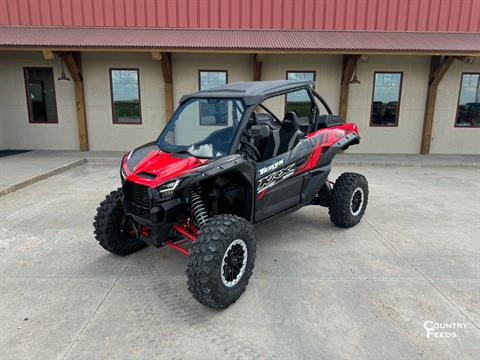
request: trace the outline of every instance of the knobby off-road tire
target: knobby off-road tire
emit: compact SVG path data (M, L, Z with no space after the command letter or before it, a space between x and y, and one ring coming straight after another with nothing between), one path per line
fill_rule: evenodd
M101 246L108 251L114 254L124 256L137 251L147 246L147 244L137 238L133 235L129 234L128 229L124 229L124 213L123 206L121 202L121 190L117 189L106 196L105 200L102 201L97 209L97 213L93 222L95 237Z
M331 221L336 225L340 227L347 228L354 226L360 221L364 214L368 201L368 182L364 176L356 173L343 173L336 181L329 200L329 212Z
M226 308L237 300L245 289L253 271L256 249L254 232L252 224L241 217L227 214L213 217L200 229L199 233L190 250L190 261L186 272L188 289L196 300L210 308L219 309Z

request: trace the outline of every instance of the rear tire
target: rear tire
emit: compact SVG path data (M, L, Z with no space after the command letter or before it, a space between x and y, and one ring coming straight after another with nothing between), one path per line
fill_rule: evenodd
M368 183L366 179L363 175L355 173L343 173L336 181L330 196L329 209L330 218L333 223L339 227L348 228L357 224L363 216L368 202L368 197L369 193L368 188Z
M130 229L126 228L124 222L125 219L123 206L121 200L121 189L117 189L106 196L105 200L102 201L97 209L97 213L93 222L95 237L100 245L106 250L117 255L124 256L137 251L148 245L129 232Z
M193 242L190 252L190 262L186 272L188 280L187 285L194 298L201 303L211 308L218 309L224 309L236 301L245 290L253 270L255 258L255 239L252 224L239 216L231 215L219 215L212 218L200 229L197 239Z

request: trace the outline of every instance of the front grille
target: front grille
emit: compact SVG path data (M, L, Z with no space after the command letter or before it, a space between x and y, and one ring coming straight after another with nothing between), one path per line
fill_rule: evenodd
M123 188L123 192L126 200L128 204L128 210L135 215L140 216L144 218L150 218L150 204L148 196L147 187L142 185L137 184L132 182L126 182Z

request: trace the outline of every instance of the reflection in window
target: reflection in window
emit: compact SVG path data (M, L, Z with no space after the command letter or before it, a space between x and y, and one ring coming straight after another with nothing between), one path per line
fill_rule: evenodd
M460 89L459 101L456 118L455 126L462 127L480 127L480 74L476 73L463 73L462 77Z
M400 99L402 80L402 72L375 72L374 77L374 87L372 108L371 115L371 125L376 126L396 126L398 123L398 118L400 103Z
M219 102L213 106L207 106L204 100L199 105L199 109L200 115L199 119L202 126L207 126L212 125L223 126L227 125L227 110L226 102ZM214 87L226 84L227 82L227 71L209 71L199 70L199 90L207 90Z
M209 89L217 86L227 84L227 71L209 71L199 70L199 89L200 91Z
M199 106L200 112L200 125L207 126L207 125L218 126L226 126L228 123L228 111L227 102L224 100L219 100L214 102L211 100L200 100Z
M141 110L139 88L139 75L137 69L110 69L111 81L112 98L113 118L113 122L121 124L141 124Z
M311 81L315 81L315 71L300 71L296 72L292 71L288 71L287 74L287 80L296 80Z
M58 123L56 100L54 87L53 68L25 68L24 71L27 95L27 102L29 114L29 123Z

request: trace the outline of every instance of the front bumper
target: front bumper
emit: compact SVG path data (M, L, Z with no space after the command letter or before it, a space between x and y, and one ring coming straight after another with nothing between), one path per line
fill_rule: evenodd
M149 202L153 206L142 208L142 211L139 211L138 206L129 201L125 196L122 196L122 201L126 215L130 217L137 237L150 245L157 247L163 247L171 234L173 224L180 216L184 208L183 204L180 198L175 198L163 201L159 203L154 203L153 199L149 198Z

